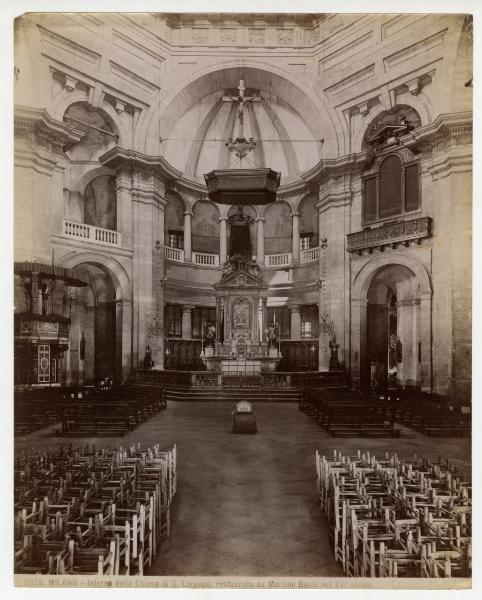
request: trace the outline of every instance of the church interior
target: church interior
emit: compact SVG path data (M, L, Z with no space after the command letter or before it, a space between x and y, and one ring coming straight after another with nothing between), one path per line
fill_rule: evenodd
M14 94L14 575L170 576L451 579L470 582L472 554L471 469L472 17L460 14L28 13L16 19Z

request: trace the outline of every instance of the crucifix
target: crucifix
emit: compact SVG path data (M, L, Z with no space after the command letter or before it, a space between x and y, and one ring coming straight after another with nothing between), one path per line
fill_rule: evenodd
M233 151L241 160L250 151L255 147L256 143L253 138L245 139L243 130L244 122L244 104L247 102L256 102L261 101L261 97L258 95L245 96L246 89L244 84L244 80L241 78L237 88L238 92L238 96L223 96L223 102L236 102L239 104L238 113L238 135L236 140L231 139L226 145L230 151Z

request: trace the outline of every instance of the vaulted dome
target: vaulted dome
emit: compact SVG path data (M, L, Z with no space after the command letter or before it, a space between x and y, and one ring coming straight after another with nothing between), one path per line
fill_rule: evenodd
M321 159L322 144L315 128L310 125L310 115L303 115L291 101L292 90L288 89L284 93L275 93L280 85L274 85L271 77L259 77L259 71L245 74L246 96L256 96L256 101L246 102L244 116L244 137L253 137L257 142L256 148L243 160L243 167L268 167L281 173L282 182L298 179L300 174L312 167ZM238 134L237 103L228 101L228 97L238 97L236 78L243 74L240 69L234 69L226 76L213 79L205 83L216 84L216 90L204 88L204 93L198 93L176 118L165 143L165 158L188 177L203 181L203 174L215 169L222 169L228 166L239 167L239 160L229 153L225 144L231 138L236 138Z

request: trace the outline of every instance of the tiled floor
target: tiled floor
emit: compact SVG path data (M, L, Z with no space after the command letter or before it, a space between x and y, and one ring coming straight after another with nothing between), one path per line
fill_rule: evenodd
M163 543L163 550L148 574L155 575L323 576L342 576L341 568L334 561L326 526L317 503L314 454L316 448L323 454L332 455L335 448L347 452L369 449L382 457L387 450L409 458L415 453L436 461L439 456L447 457L460 467L467 469L470 463L470 441L466 439L432 439L405 428L400 439L332 439L293 404L258 403L256 407L258 426L258 435L236 435L231 432L233 405L227 402L181 403L170 402L168 408L123 438L84 439L52 437L52 428L16 440L16 451L32 451L68 444L94 443L99 446L116 446L139 442L144 446L158 442L164 447L176 442L178 450L178 492L172 514L173 523L171 539Z

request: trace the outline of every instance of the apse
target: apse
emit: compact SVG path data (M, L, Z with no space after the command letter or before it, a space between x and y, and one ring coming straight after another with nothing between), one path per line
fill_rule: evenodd
M202 180L203 174L215 168L222 169L232 167L233 158L226 146L226 142L237 135L237 113L235 103L228 101L229 95L236 95L240 77L245 80L247 95L256 92L259 101L246 103L244 119L244 133L246 138L254 138L258 141L255 149L245 161L244 167L267 167L281 173L282 183L298 179L301 173L311 168L318 163L322 155L320 117L314 113L310 100L293 84L273 74L257 69L232 68L208 75L187 87L168 110L174 116L168 121L162 118L161 126L169 129L164 142L166 160L190 178Z

